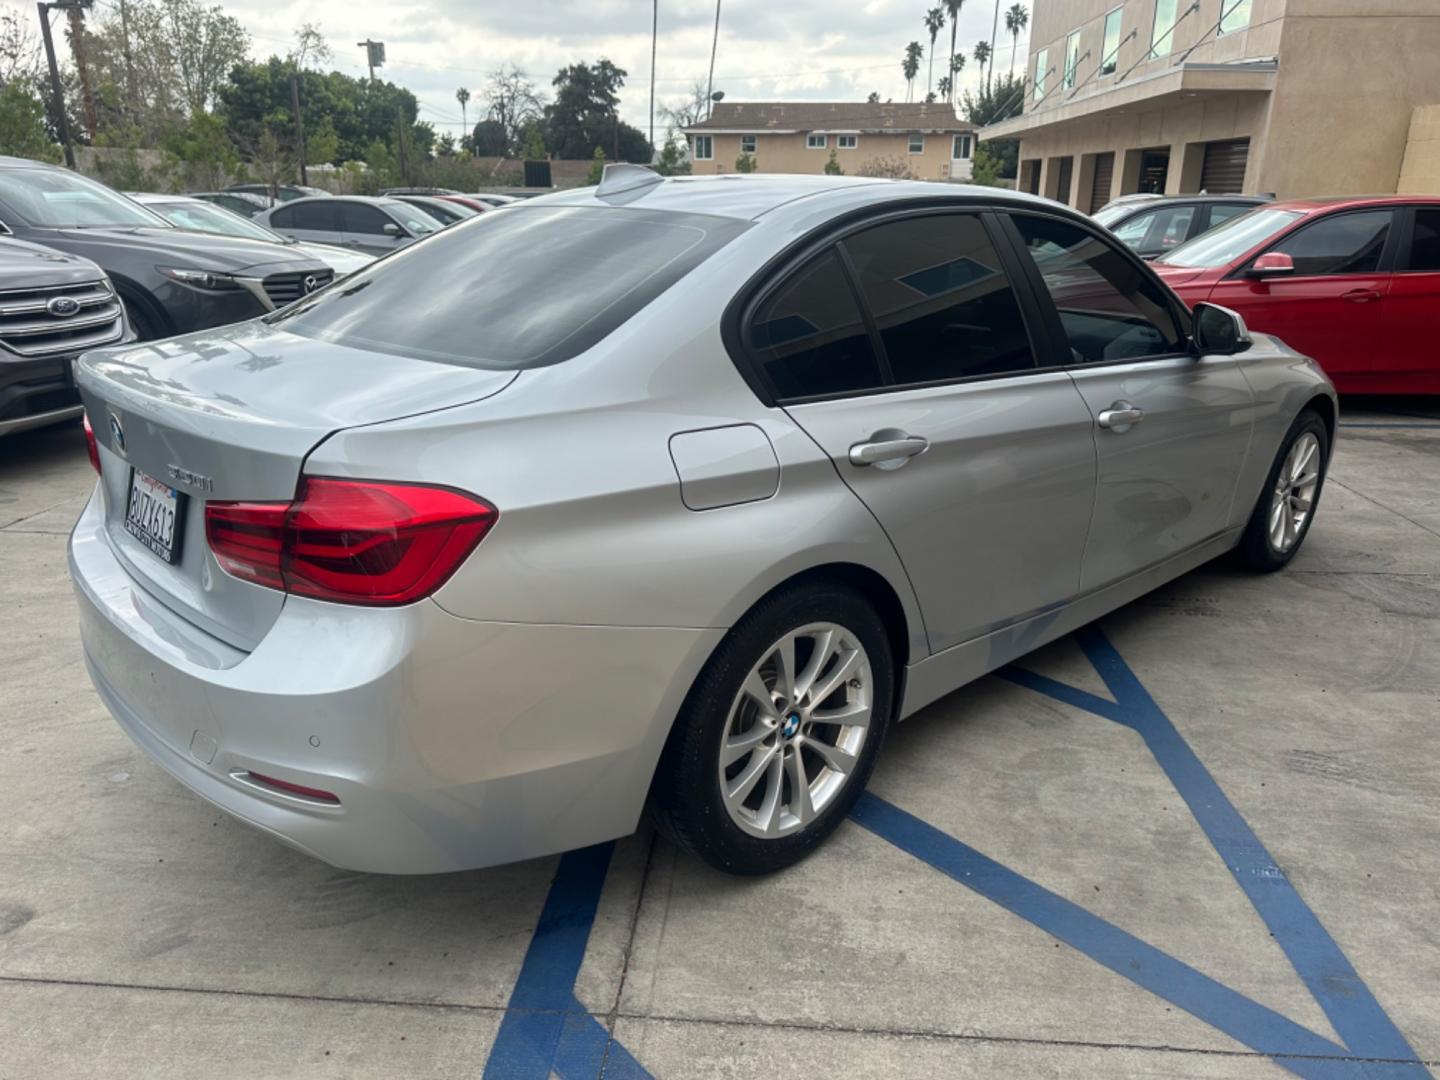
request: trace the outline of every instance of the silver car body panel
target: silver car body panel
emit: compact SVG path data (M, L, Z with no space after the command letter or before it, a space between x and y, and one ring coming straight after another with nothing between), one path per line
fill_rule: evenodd
M1041 201L951 185L784 177L674 181L600 200L592 189L536 201L726 214L757 221L594 346L562 363L511 373L408 360L307 339L253 324L133 352L100 353L81 362L80 381L93 417L115 406L136 437L122 460L98 422L104 477L71 542L87 660L107 705L151 756L213 803L338 866L398 873L457 869L541 854L621 835L635 827L659 754L698 672L727 631L767 593L800 575L838 570L894 597L903 715L1234 546L1289 423L1311 399L1334 394L1318 368L1262 336L1241 356L1033 373L780 408L763 403L733 364L720 330L729 302L792 244L854 211L887 209L910 197L1033 206ZM226 577L210 557L197 524L180 582L108 524L131 465L162 469L172 453L196 471L214 470L214 498L290 498L301 474L444 484L477 494L499 507L498 523L432 599L386 611L288 597ZM896 470L849 466L846 448L882 427L922 428L931 448ZM342 808L313 804L247 783L246 770L338 793ZM1094 414L1123 392L1145 402L1146 419L1125 432L1099 429Z

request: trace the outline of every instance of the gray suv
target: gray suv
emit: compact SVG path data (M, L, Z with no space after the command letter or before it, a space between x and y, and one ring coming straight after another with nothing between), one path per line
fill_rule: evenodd
M443 228L443 224L419 208L396 199L359 196L325 197L292 200L258 215L255 220L276 232L300 242L341 246L372 255L383 255L408 245Z
M192 233L177 229L156 214L98 182L63 168L11 157L0 157L0 233L87 258L100 266L112 281L139 339L148 340L238 322L275 310L327 284L335 274L329 266L282 244Z
M0 436L79 417L82 411L70 361L85 349L121 342L129 337L122 307L103 271L88 260L19 241L0 239Z

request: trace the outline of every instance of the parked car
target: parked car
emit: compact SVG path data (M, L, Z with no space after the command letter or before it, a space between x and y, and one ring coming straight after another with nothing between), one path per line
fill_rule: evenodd
M224 192L205 192L191 193L190 197L196 198L247 218L253 218L259 213L279 204L277 200L269 196L245 192L228 191Z
M102 269L87 259L12 239L0 239L0 436L81 417L82 408L72 373L72 360L83 350L133 339L121 305Z
M332 193L320 188L306 185L290 184L281 184L277 185L244 183L227 186L224 191L228 193L249 193L283 202L312 197L327 197Z
M258 216L256 220L274 231L302 242L342 246L374 255L382 255L406 246L443 228L442 224L422 210L397 199L359 196L328 196L322 199L297 200L272 209Z
M462 193L455 190L441 187L397 187L395 188L384 189L379 193L383 197L410 195L436 196L441 195L457 195Z
M1440 235L1440 197L1384 196L1283 201L1254 211L1184 245L1155 261L1156 271L1190 304L1207 300L1237 310L1251 327L1277 336L1321 365L1341 392L1389 394L1440 394Z
M16 158L0 157L0 223L19 238L91 259L105 271L124 304L130 323L141 341L238 322L275 309L325 285L335 276L328 266L300 252L271 243L192 233L176 229L161 217L106 186L70 170Z
M322 262L340 276L370 263L374 258L351 249L321 244L306 244L281 235L256 222L194 197L173 195L131 192L129 197L163 217L174 227L191 231L243 238L287 245L298 252Z
M1169 197L1158 196L1126 203L1113 204L1095 214L1094 219L1111 230L1120 240L1144 258L1154 258L1211 229L1272 200L1266 196L1226 195L1185 195Z
M474 201L482 203L490 208L495 209L523 201L520 197L512 195L489 193L470 193L466 197Z
M476 216L480 211L456 200L420 195L398 195L393 198L420 209L444 226Z
M807 176L666 180L639 166L610 166L599 187L558 194L446 230L274 315L144 355L117 348L81 358L78 377L93 426L101 480L69 544L85 651L101 699L146 753L216 806L338 867L405 874L471 868L591 844L632 831L647 801L678 841L728 872L764 872L799 860L839 824L865 784L889 726L944 694L1233 548L1257 571L1283 567L1303 542L1322 488L1335 422L1335 395L1320 369L1215 305L1188 311L1141 260L1086 217L1033 196L961 185Z
M485 212L493 208L483 200L471 195L451 195L437 196L437 198L451 204L457 204L479 213Z

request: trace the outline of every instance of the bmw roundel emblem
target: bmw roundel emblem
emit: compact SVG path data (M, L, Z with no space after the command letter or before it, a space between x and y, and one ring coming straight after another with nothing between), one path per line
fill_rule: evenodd
M72 316L79 312L81 305L77 300L69 296L56 296L49 300L45 309L53 316L64 318Z
M125 452L125 437L122 425L117 415L113 411L109 415L110 430L113 449L122 454Z

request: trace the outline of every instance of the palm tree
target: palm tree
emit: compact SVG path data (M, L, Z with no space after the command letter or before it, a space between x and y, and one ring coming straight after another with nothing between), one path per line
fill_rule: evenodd
M911 101L913 97L913 82L918 73L919 64L924 52L923 47L917 42L913 41L906 46L905 55L902 65L902 70L907 81L907 88L906 101Z
M956 39L959 17L964 0L945 0L945 5L949 18L951 32L950 37L950 55L953 68L953 60L956 50ZM952 91L954 87L954 82L952 78ZM949 99L953 101L953 94Z
M973 53L974 58L981 67L982 75L984 79L985 66L991 57L991 48L989 44L983 40L976 43Z
M1008 9L1005 16L1005 24L1014 41L1010 69L1010 74L1013 78L1013 68L1015 59L1018 52L1018 39L1020 34L1028 25L1028 11L1023 4L1017 2Z
M945 18L943 9L938 6L927 11L924 20L924 25L929 33L930 43L929 67L927 74L927 94L929 94L933 85L933 53L936 39L940 30L944 27Z
M951 98L951 91L952 85L950 76L942 76L938 83L937 88L940 96L948 102Z
M713 73L718 42L718 33L720 21L721 5L721 0L716 0L716 10L712 43L712 50L709 67L706 90L705 118L709 119L713 98Z
M472 94L466 87L460 87L456 92L456 98L462 110L462 130L461 145L462 149L466 147L470 140L470 132L468 127L467 106Z
M949 74L952 87L957 89L960 81L960 73L966 63L966 58L963 52L955 55L951 60L951 66Z
M994 15L992 21L992 34L989 44L989 51L992 58L989 70L989 77L993 77L993 59L995 52L999 21L1000 8L1001 0L995 0L995 6ZM985 88L988 94L989 86L988 81Z

